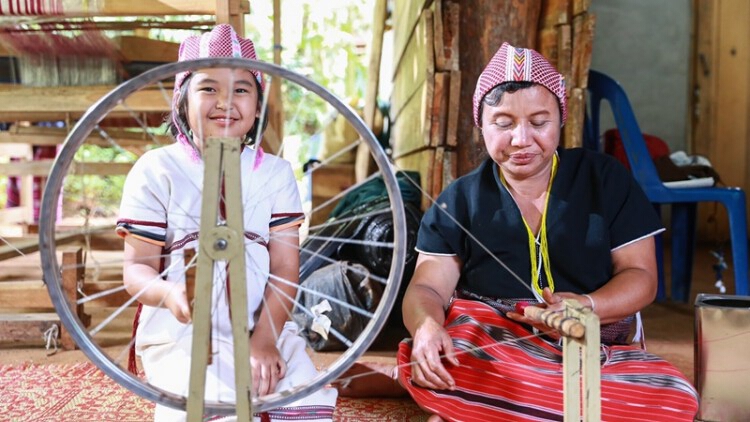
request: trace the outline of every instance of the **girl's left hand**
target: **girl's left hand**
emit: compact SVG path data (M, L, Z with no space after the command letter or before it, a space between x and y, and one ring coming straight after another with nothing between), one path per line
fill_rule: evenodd
M250 342L250 361L252 377L252 393L253 397L266 395L274 392L279 381L285 376L287 368L286 363L281 356L273 340L268 340L251 335Z

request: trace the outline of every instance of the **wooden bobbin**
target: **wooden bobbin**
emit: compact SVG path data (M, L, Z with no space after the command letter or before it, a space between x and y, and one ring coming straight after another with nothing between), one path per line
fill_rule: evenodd
M565 336L580 339L584 337L585 331L584 325L577 319L573 317L566 317L563 313L548 310L535 306L527 306L524 310L524 315L529 318L542 323L561 332Z

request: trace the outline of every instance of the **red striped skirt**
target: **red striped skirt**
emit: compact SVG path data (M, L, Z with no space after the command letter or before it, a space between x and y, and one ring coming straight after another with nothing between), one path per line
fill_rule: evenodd
M448 310L445 326L452 339L460 366L456 367L443 362L457 384L454 391L425 389L412 384L410 363L411 347L410 339L401 343L398 356L400 380L421 407L450 421L563 421L563 372L561 347L535 336L521 325L505 317L501 312L482 302L456 299ZM637 347L604 345L601 351L601 373L602 421L692 421L698 409L697 392L677 368L666 361Z

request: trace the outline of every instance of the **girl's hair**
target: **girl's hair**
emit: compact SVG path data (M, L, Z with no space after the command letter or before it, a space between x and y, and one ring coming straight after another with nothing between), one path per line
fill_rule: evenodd
M191 128L189 127L187 115L188 102L187 100L189 87L193 72L185 78L179 89L179 98L175 107L171 111L169 116L167 116L167 129L174 138L181 133L187 134L191 133ZM265 131L268 125L267 111L266 109L264 115L255 118L254 124L246 135L243 141L246 145L253 146L262 133ZM263 102L263 92L260 84L255 77L253 77L258 95L258 108L261 109ZM263 121L263 127L258 130L261 118Z
M484 97L480 103L478 110L479 121L481 124L481 118L483 110L483 105L485 104L489 106L497 106L501 102L504 92L513 93L523 89L526 89L539 84L529 81L508 81L500 84L491 89ZM562 115L562 109L558 100L558 107L561 117Z

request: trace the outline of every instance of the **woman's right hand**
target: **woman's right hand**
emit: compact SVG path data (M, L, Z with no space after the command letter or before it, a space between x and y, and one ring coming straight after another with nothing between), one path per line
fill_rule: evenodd
M454 354L454 350L451 338L443 326L437 323L434 319L427 318L415 332L411 356L412 368L412 379L415 384L427 388L439 390L455 390L455 381L447 370L441 358L445 358L445 361L455 366L459 366L459 362Z
M179 283L170 287L165 298L164 305L180 323L186 324L191 321L191 311L188 303L187 296L184 284Z

